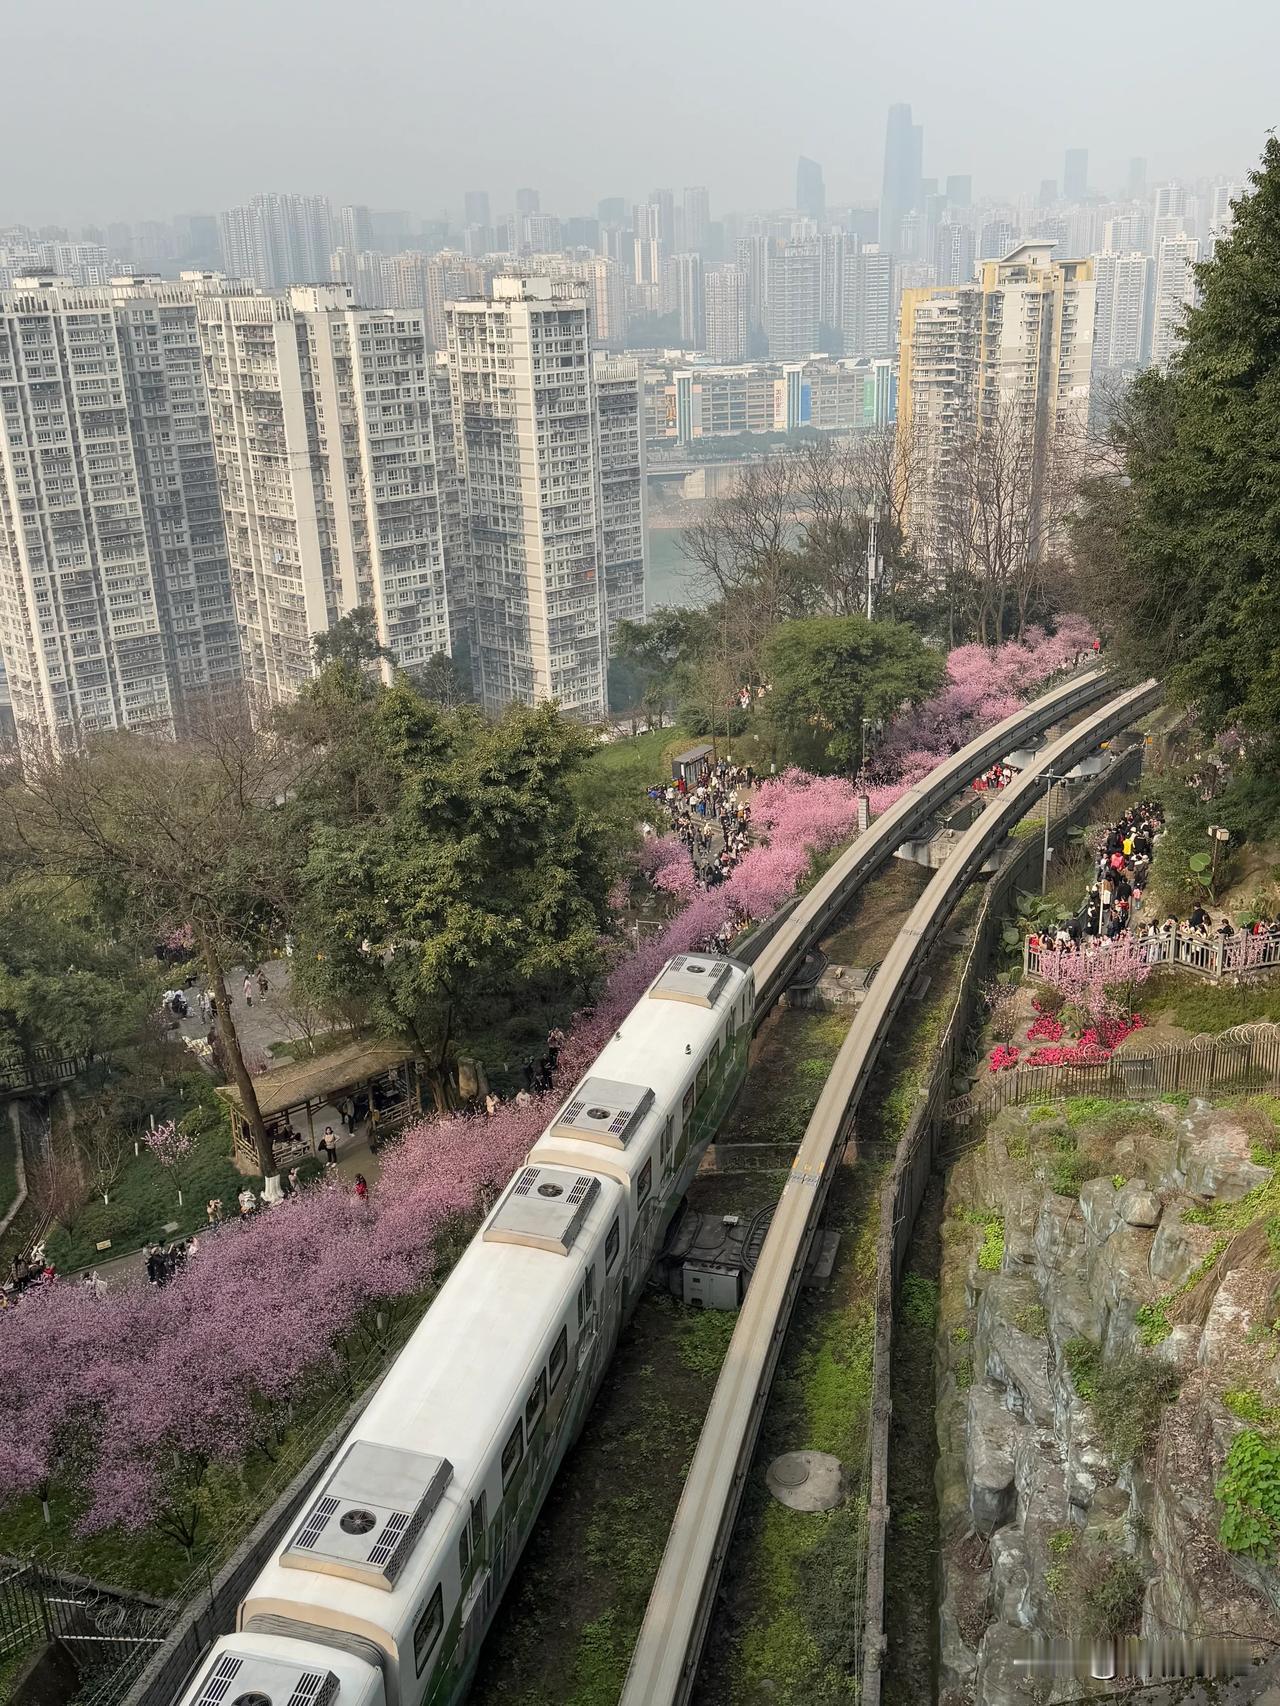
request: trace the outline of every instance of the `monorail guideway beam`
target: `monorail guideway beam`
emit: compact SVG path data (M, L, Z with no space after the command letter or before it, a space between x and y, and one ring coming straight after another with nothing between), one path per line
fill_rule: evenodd
M902 927L845 1039L810 1120L776 1210L727 1352L671 1529L620 1700L620 1706L683 1706L689 1697L774 1370L835 1163L852 1131L857 1104L890 1026L921 965L962 893L1012 825L1038 801L1044 773L1073 763L1160 702L1161 689L1149 681L1110 699L1080 724L1035 755L1035 762L995 800L959 840ZM1007 741L1009 718L997 746Z

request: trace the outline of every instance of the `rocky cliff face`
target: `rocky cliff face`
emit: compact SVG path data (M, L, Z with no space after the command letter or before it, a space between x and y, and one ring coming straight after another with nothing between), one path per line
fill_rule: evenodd
M1273 1174L1257 1144L1257 1109L1079 1104L1003 1112L983 1145L955 1165L948 1180L938 1354L938 1493L942 1532L941 1685L946 1706L1005 1706L1078 1694L1032 1682L1016 1662L1027 1632L1078 1636L1107 1625L1145 1635L1224 1633L1280 1641L1280 1572L1223 1550L1214 1490L1233 1438L1246 1424L1222 1398L1265 1415L1280 1402L1277 1272L1265 1237L1241 1232ZM1186 1221L1187 1210L1234 1203L1228 1230Z

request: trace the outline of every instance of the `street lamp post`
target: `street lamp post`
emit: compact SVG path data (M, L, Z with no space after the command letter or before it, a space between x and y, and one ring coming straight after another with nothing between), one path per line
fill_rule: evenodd
M1042 896L1047 887L1047 873L1051 854L1050 839L1051 811L1051 799L1052 787L1056 783L1069 781L1068 777L1047 773L1045 777L1046 791L1044 802L1044 831L1041 890Z
M872 504L867 507L868 535L866 577L866 616L868 621L873 620L874 614L874 592L877 573L878 510L876 505Z

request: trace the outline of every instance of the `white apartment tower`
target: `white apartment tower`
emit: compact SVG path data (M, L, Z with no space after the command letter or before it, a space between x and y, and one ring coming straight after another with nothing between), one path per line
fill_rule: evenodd
M329 277L330 256L333 250L331 209L325 196L289 194L258 195L248 204L227 210L218 217L224 271L231 275L250 280L262 289L276 289L296 284L321 282Z
M123 727L178 734L221 698L239 694L240 662L196 316L196 299L215 282L191 274L177 285L150 278L116 279L109 288L74 287L55 276L20 281L0 299L0 639L18 731L23 743L70 746L95 733Z
M1184 234L1161 237L1156 259L1150 357L1153 365L1163 368L1168 365L1178 346L1178 333L1184 321L1187 309L1194 304L1196 296L1195 266L1199 259L1199 241Z
M270 703L290 699L314 672L312 637L358 606L374 609L380 641L408 668L450 648L449 579L458 566L446 562L431 390L432 368L421 313L355 308L345 285L295 287L285 297L233 294L201 300L199 317L246 679Z
M559 295L550 279L495 279L491 299L450 303L446 313L454 413L470 507L477 675L485 708L556 699L566 711L593 720L606 711L607 569L601 431L586 304L579 296ZM612 362L601 369L612 385ZM640 429L637 375L636 434Z
M884 357L894 353L897 338L898 270L894 256L881 247L870 246L860 253L846 256L842 318L845 352L852 356Z
M646 523L642 370L636 359L597 352L592 356L598 455L601 486L606 618L610 639L619 620L643 620L646 609Z
M728 266L705 273L706 346L708 353L716 363L737 364L745 359L747 350L749 281L742 268Z
M1149 345L1154 263L1149 255L1136 250L1126 253L1102 253L1095 256L1096 310L1093 366L1095 374L1132 374L1146 363Z
M704 347L706 334L703 262L697 253L684 252L670 256L663 263L664 286L663 301L664 312L678 314L680 345L685 349L700 350Z
M919 455L924 470L909 496L907 531L927 557L941 562L954 535L950 506L956 503L949 464L953 448L976 435L1017 424L1026 432L1031 482L1028 526L1031 539L1043 542L1051 518L1046 494L1057 463L1078 453L1088 422L1095 311L1095 284L1090 260L1052 260L1053 242L1034 239L1023 242L1001 260L983 261L977 285L949 290L934 286L903 292L897 430Z
M764 317L771 361L786 363L805 360L817 349L820 318L822 267L818 243L779 244L768 256Z

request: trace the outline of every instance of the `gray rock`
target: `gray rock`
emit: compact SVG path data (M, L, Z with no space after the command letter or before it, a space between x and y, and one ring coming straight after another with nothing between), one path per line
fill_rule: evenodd
M1150 1230L1121 1223L1099 1248L1090 1272L1090 1291L1095 1301L1112 1311L1120 1302L1139 1303L1147 1301L1152 1292L1149 1263L1154 1236Z
M1122 1550L1125 1544L1129 1523L1130 1495L1118 1485L1098 1487L1089 1505L1085 1528L1090 1539L1104 1542L1115 1550Z
M1118 1224L1117 1191L1109 1178L1100 1177L1086 1181L1081 1187L1079 1195L1080 1207L1092 1243L1100 1244L1110 1237Z
M987 1632L980 1648L974 1692L975 1706L1028 1706L1042 1698L1040 1680L1027 1670L1025 1662L1030 1653L1030 1643L1025 1631L1005 1622L997 1622Z
M1168 1363L1185 1376L1195 1367L1199 1359L1199 1351L1202 1328L1193 1323L1175 1323L1168 1337L1154 1347L1153 1354L1157 1359Z
M1182 1224L1180 1207L1172 1206L1162 1217L1154 1239L1149 1262L1149 1273L1157 1291L1176 1289L1199 1262L1212 1239L1212 1235L1205 1228L1187 1227Z
M1158 1196L1141 1180L1131 1180L1117 1193L1116 1206L1120 1218L1132 1227L1155 1228L1161 1217L1162 1205Z
M1252 1302L1257 1289L1256 1279L1247 1269L1241 1268L1228 1273L1222 1279L1211 1302L1199 1340L1198 1361L1200 1367L1229 1373L1233 1364L1238 1364L1241 1346L1254 1321Z
M957 1539L969 1530L970 1522L970 1507L968 1474L965 1448L957 1452L948 1452L940 1455L935 1468L935 1487L938 1509L940 1534L944 1543Z
M1035 1611L1031 1594L1032 1568L1026 1539L1016 1527L1010 1525L998 1530L991 1538L991 1579L992 1601L996 1616L1004 1622L1026 1628L1034 1627Z
M1050 1276L1057 1272L1078 1270L1081 1265L1087 1237L1086 1227L1077 1202L1045 1191L1035 1231L1035 1246L1040 1266L1040 1278L1047 1283Z
M966 1460L970 1508L974 1524L980 1533L988 1535L1012 1519L1016 1507L1016 1493L1014 1461L1021 1425L1004 1405L999 1394L984 1386L976 1385L970 1392L969 1421Z
M1038 1286L1033 1278L1012 1272L993 1276L979 1303L975 1343L981 1372L1005 1390L1007 1406L1042 1425L1051 1423L1053 1410L1046 1331L1027 1325L1042 1308Z
M1052 1280L1046 1290L1046 1303L1049 1317L1051 1345L1059 1348L1072 1338L1085 1337L1097 1343L1101 1342L1106 1322L1107 1309L1093 1297L1085 1280L1075 1275L1060 1275Z
M966 1691L971 1683L977 1667L977 1652L965 1640L962 1629L972 1590L969 1580L953 1565L948 1565L944 1594L939 1610L939 1678L942 1688Z
M1251 1137L1233 1109L1227 1108L1209 1108L1201 1104L1181 1122L1174 1165L1177 1182L1194 1196L1230 1201L1237 1200L1272 1177L1270 1170L1258 1166L1250 1160Z

